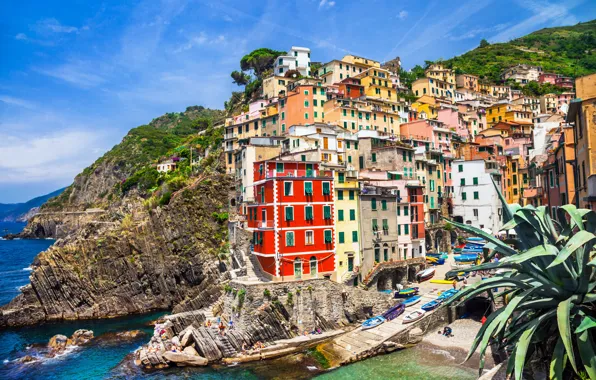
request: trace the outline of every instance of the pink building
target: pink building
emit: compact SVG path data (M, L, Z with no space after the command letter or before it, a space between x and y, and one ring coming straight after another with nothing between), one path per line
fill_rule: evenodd
M571 92L565 92L558 95L558 111L561 112L565 113L568 108L570 103L575 97L575 93Z
M559 75L552 73L543 73L539 75L538 80L539 83L550 83L554 85L558 76Z
M569 77L558 76L555 81L555 85L559 87L570 89L573 89L574 83L574 82L573 78Z

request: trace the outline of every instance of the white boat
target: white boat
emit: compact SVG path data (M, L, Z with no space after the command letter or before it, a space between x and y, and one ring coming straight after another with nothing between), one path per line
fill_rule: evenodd
M435 273L435 268L430 268L420 271L416 274L416 278L417 278L419 282L425 281L433 277Z
M403 320L403 324L406 324L411 323L418 320L424 316L426 312L424 310L420 309L415 311L414 311L406 315Z

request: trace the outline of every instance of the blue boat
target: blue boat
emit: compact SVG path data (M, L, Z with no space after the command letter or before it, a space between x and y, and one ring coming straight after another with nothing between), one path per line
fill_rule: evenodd
M362 323L362 329L368 329L376 327L385 322L386 320L384 317L380 316L376 316L369 319Z
M414 296L418 293L419 289L418 287L414 287L412 288L408 288L400 290L395 292L394 297L395 298L406 298Z
M459 292L459 290L455 289L451 289L441 293L441 295L436 299L443 301L453 296Z
M474 262L478 259L478 255L476 254L463 254L461 255L456 255L454 256L454 260L457 262Z
M430 311L435 309L436 308L441 305L442 301L437 299L435 299L423 305L422 306L421 308L426 311Z
M402 303L403 305L404 303L405 307L409 307L416 304L421 301L421 296L414 296L404 300Z
M386 319L388 321L390 321L396 318L404 312L406 307L403 303L399 303L394 306L381 315L383 316L382 317Z

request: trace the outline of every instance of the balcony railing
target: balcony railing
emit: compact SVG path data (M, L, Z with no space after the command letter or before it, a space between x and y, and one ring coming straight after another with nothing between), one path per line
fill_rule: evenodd
M256 221L256 228L274 228L274 221L272 220L261 221L263 220L259 221Z

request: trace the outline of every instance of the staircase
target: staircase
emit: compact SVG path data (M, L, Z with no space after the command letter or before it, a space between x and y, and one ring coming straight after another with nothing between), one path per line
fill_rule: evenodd
M236 351L230 343L227 337L225 336L218 335L218 339L220 344L218 344L218 346L221 350L225 358L226 357L234 357L237 353Z
M247 261L246 259L247 279L250 281L256 281L269 282L270 280L264 275L259 262L256 256L250 253Z

